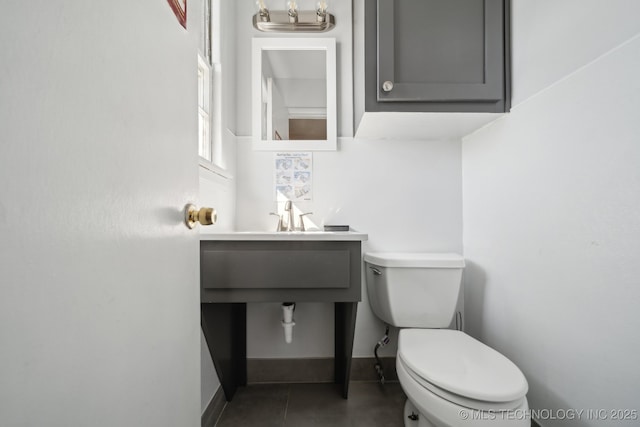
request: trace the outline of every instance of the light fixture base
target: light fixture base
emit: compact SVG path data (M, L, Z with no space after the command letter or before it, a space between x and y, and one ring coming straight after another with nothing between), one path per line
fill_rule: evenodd
M288 11L277 11L269 10L269 21L263 21L259 12L253 16L253 26L257 29L264 32L325 32L331 30L335 25L335 18L331 13L326 13L323 21L319 21L317 11L298 11L298 22L290 22Z

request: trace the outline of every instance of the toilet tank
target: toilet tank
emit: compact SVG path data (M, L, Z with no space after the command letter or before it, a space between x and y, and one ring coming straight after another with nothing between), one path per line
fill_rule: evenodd
M454 253L365 253L364 258L366 270L365 275L368 295L371 307L376 315L388 324L398 327L429 328L447 328L451 323L454 316L461 287L461 282L464 260L462 256Z

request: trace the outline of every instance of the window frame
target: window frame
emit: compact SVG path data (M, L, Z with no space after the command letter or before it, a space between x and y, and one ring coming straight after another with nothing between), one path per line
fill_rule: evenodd
M222 135L221 98L221 86L220 41L220 2L216 0L202 0L201 33L202 39L198 49L198 74L203 69L206 75L204 99L208 107L208 122L209 131L208 146L211 156L210 160L200 155L201 140L199 124L198 148L199 168L201 172L206 171L227 178L231 178L225 164ZM198 119L200 122L201 108L201 86L198 82Z

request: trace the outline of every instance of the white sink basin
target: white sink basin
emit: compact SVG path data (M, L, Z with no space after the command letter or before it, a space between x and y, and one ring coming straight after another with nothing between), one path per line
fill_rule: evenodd
M286 232L264 231L244 231L226 232L207 234L201 234L200 240L252 240L256 241L273 240L296 240L339 241L364 241L368 240L368 234L353 231L339 232L330 232L318 230L319 231L298 231Z

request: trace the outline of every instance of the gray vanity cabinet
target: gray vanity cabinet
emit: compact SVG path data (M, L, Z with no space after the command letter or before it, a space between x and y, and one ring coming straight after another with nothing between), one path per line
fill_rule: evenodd
M509 0L365 0L365 111L487 112L504 112L510 109L509 32Z
M264 240L255 240L242 233L225 240L203 240L200 245L201 323L203 333L227 400L231 401L237 388L247 384L246 305L253 302L329 302L334 304L334 360L335 382L342 385L342 397L347 398L348 394L357 307L361 297L361 240L366 240L366 235L359 236L355 233L275 233L269 238L267 233Z

